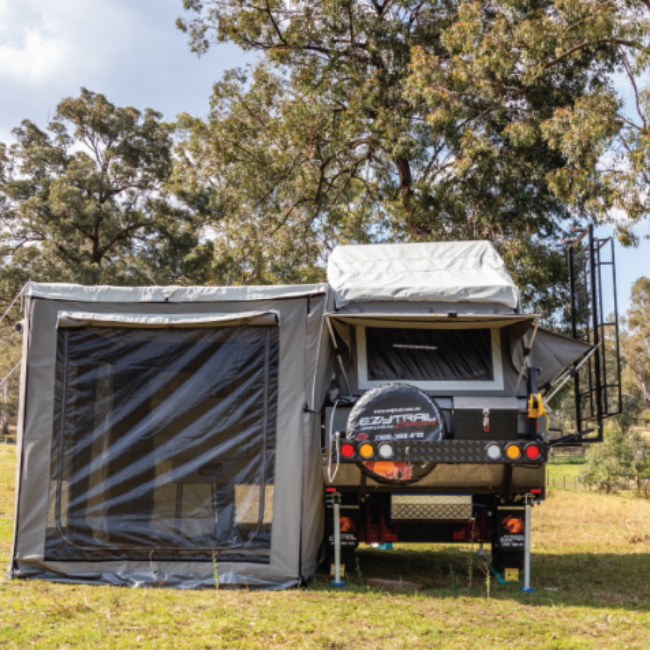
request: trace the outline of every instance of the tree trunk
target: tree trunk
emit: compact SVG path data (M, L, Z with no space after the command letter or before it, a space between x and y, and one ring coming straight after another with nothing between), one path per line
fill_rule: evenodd
M97 264L101 264L102 254L100 248L100 243L99 230L96 226L93 231L92 242L92 255L93 261Z
M401 192L403 207L410 218L413 212L411 203L412 189L412 176L409 161L403 157L399 156L394 160L399 173L400 183L400 192Z

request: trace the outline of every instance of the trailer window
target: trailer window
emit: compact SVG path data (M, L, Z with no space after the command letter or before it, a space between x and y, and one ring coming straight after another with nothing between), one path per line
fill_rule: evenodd
M359 363L359 388L370 388L389 382L404 382L430 390L445 389L467 390L486 389L497 390L503 387L499 329L438 329L382 327L357 327L357 344Z

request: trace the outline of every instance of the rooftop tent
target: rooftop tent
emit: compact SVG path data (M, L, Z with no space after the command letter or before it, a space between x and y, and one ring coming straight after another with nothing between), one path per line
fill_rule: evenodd
M520 292L510 277L502 260L490 241L471 241L467 242L449 242L338 246L330 256L328 264L328 279L333 291L336 309L342 309L353 303L397 302L464 303L482 304L501 310L518 311L520 306Z
M527 382L520 380L519 375L523 362L523 349L537 332L529 365L541 366L540 385L545 385L567 366L586 354L591 347L538 328L538 315L523 313L519 290L508 273L503 261L490 241L394 244L337 246L331 254L328 265L328 278L332 293L332 306L326 315L341 343L340 349L352 390L356 395L385 381L404 381L425 388L435 394L447 395L452 388L467 396L472 393L496 396L525 395ZM405 349L424 345L438 348L438 355L447 364L470 363L469 376L485 369L485 360L481 358L481 351L491 346L493 366L499 377L490 382L466 381L452 385L448 382L424 382L408 369L425 363L425 356ZM478 330L493 332L484 342ZM428 373L436 370L431 364L424 369ZM467 354L472 348L477 353L470 359ZM377 382L369 377L375 371ZM377 373L379 362L384 367Z
M259 287L168 287L122 288L30 283L26 295L15 530L10 569L14 577L38 577L52 580L191 588L219 584L279 588L294 585L313 574L322 533L322 480L317 417L324 391L322 328L327 296L326 285Z

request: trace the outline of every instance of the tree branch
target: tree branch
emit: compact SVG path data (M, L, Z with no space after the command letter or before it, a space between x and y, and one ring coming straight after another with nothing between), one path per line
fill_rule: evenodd
M541 69L545 70L556 65L573 54L589 47L596 47L601 45L614 44L632 48L638 47L638 44L634 43L634 42L622 39L601 39L593 42L589 41L585 41L573 47L559 56L545 64Z

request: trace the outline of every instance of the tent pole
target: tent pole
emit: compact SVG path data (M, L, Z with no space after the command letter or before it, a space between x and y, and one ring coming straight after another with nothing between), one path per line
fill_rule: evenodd
M337 344L333 329L329 317L326 317L328 328L330 335L340 368L344 378L348 392L349 396L352 397L352 393L348 379L339 350Z

